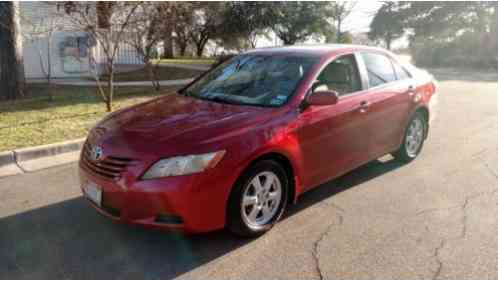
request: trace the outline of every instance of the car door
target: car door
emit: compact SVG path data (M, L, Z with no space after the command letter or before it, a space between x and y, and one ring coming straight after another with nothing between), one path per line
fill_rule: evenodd
M369 99L368 109L369 113L369 124L368 124L370 135L369 152L372 159L376 158L393 151L399 146L400 138L404 129L406 117L412 103L411 95L413 91L410 77L408 73L397 73L392 59L382 53L372 52L362 52L360 65L363 67L365 75L368 77Z
M365 84L359 73L355 54L349 54L338 58L326 66L316 79L321 87L325 87L329 90L336 90L339 94L339 101L336 105L316 106L309 106L299 115L297 135L300 143L304 169L303 186L307 189L320 184L351 169L368 158L368 114L362 106L368 95L368 91L363 90Z

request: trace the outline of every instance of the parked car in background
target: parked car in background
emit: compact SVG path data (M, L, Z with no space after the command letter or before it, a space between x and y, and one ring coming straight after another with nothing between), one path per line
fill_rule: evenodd
M91 130L81 155L80 168L82 190L93 206L101 213L115 220L145 226L194 232L206 232L226 227L235 233L246 236L260 235L270 229L279 219L288 205L295 202L301 194L377 158L389 153L401 161L410 162L418 156L428 135L437 96L435 82L432 77L403 67L393 54L383 49L349 45L322 45L256 49L229 59L200 77L176 94L167 95L111 114Z

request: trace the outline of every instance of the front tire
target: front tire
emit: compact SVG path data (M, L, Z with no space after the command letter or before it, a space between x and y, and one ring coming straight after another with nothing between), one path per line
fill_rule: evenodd
M428 127L427 121L424 115L420 112L416 112L411 119L405 131L405 134L403 138L403 141L400 147L397 151L393 153L394 158L406 163L413 161L417 157L421 151L424 143Z
M248 169L239 179L233 189L229 201L227 217L227 225L229 230L238 235L248 237L253 237L261 235L271 229L280 218L284 211L287 204L289 180L285 171L280 164L272 160L263 160L258 162Z

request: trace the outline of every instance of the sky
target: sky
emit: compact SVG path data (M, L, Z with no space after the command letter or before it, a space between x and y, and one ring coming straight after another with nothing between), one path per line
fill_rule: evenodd
M369 26L376 12L382 4L380 1L366 1L359 1L355 6L353 11L350 16L346 20L344 26L344 30L354 33L363 32L369 32Z

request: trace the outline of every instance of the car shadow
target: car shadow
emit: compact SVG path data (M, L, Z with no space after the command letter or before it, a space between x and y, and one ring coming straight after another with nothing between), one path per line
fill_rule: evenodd
M81 196L69 200L0 219L0 279L154 279L171 279L179 276L228 253L252 241L252 239L237 238L226 231L219 231L207 234L188 236L177 233L158 231L114 223L96 213ZM399 168L401 164L393 160L382 162L377 160L304 194L296 205L291 205L284 219L288 219L299 212L338 193Z

